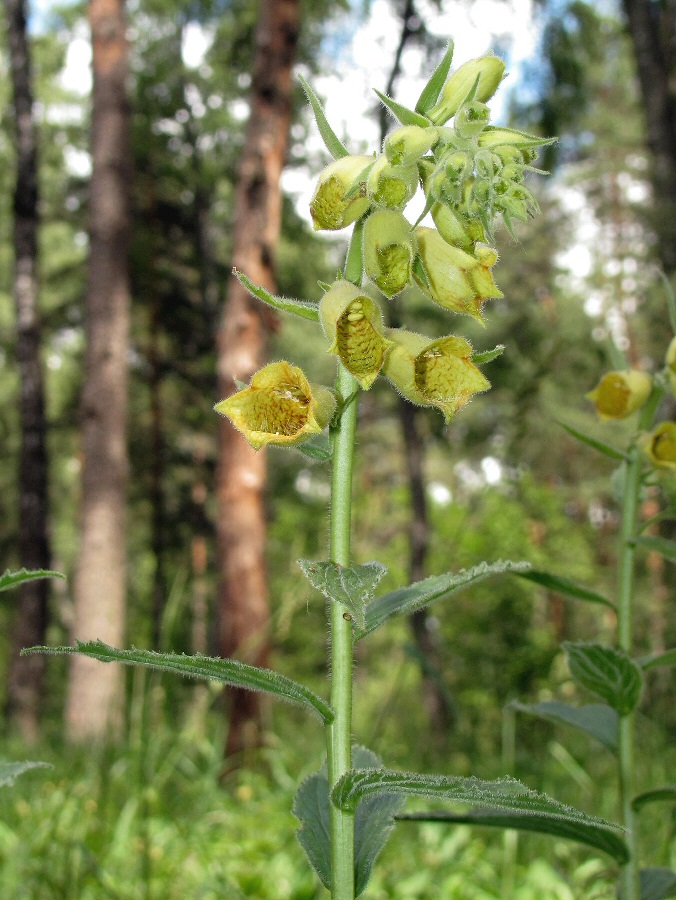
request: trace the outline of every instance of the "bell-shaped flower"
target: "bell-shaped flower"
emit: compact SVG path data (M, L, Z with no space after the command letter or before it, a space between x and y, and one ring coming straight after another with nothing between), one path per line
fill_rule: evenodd
M249 387L241 390L215 405L214 409L231 420L234 426L241 432L252 447L257 450L269 444L284 446L298 444L321 432L330 423L336 408L335 397L330 390L321 386L311 386L301 369L283 361L266 365L253 376Z
M353 375L363 389L367 390L379 374L392 343L385 337L381 310L376 302L353 284L343 279L334 283L321 300L319 312L321 324L330 343L329 352L337 355L346 369Z
M636 370L627 370L623 371L611 371L605 375L594 389L585 396L594 403L598 413L602 419L624 419L643 405L649 397L652 387L652 379L649 374Z
M436 339L399 329L389 329L387 334L394 344L386 359L383 373L404 397L418 405L435 407L441 410L447 422L469 401L474 394L488 390L490 383L471 360L472 348L466 340L452 335Z
M398 209L403 209L415 194L418 187L419 179L417 166L413 164L409 165L393 165L385 155L380 155L375 161L369 173L366 185L366 193L369 200L375 205Z
M351 155L337 159L326 167L320 175L310 205L310 210L315 230L339 230L353 223L369 209L370 202L365 193L366 172L373 161L371 157ZM362 174L364 179L364 185L360 184Z
M490 112L487 105L475 99L472 103L463 104L458 111L454 120L454 129L457 135L463 139L469 139L476 138L486 127L489 123L490 119Z
M365 220L363 237L364 265L366 274L386 296L391 297L403 290L409 283L414 255L414 240L411 225L400 212L393 210L376 210Z
M399 128L389 134L384 141L384 152L389 162L395 166L409 166L414 164L434 146L439 137L438 130L432 126L424 128L417 125L407 125Z
M466 62L450 76L443 88L437 104L426 115L436 125L441 125L455 115L467 98L478 79L478 84L473 99L485 103L492 98L504 76L505 62L494 55L490 54Z
M447 243L435 229L420 226L415 231L418 255L424 270L424 278L413 269L414 278L425 294L444 308L463 314L471 315L483 324L481 309L485 300L504 296L495 284L491 269L497 260L497 252L488 246L476 245L473 255Z
M639 441L639 446L647 459L652 465L658 468L676 472L676 422L666 421L657 425L652 432L642 435Z

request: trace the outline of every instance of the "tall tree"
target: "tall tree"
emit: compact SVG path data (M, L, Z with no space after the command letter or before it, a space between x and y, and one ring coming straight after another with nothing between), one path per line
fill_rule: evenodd
M123 0L90 0L88 11L93 51L92 136L92 172L90 190L89 259L85 317L86 344L85 379L82 400L82 455L81 544L75 579L74 634L81 639L99 638L116 646L122 641L125 622L126 582L125 511L128 470L126 440L127 398L127 361L130 295L128 270L130 161L129 144L129 109L126 91L128 57ZM67 733L72 740L99 739L120 729L123 682L119 667L102 667L84 658L74 657L69 677L66 712Z
M38 242L39 208L37 158L37 132L33 110L30 51L26 28L26 12L24 0L5 0L15 123L17 168L13 204L14 219L13 226L14 262L13 290L17 324L17 357L20 381L21 450L19 468L19 548L21 565L31 569L48 568L50 560L48 529L48 491L44 381L40 358L41 330L38 303ZM36 738L45 666L43 661L33 657L20 658L21 647L43 642L47 621L48 581L32 581L21 589L11 642L6 713L17 724L25 739Z
M292 69L296 55L300 21L299 0L261 0L256 30L249 120L241 155L235 194L233 266L273 292L275 288L274 253L280 230L282 205L280 178L287 151L291 115ZM219 439L218 482L218 530L220 581L219 602L219 651L225 656L236 656L258 665L266 665L269 653L269 609L264 554L266 529L264 509L265 453L255 452L224 418ZM259 302L253 301L235 277L229 278L228 299L218 337L218 371L220 394L224 397L236 390L235 379L247 382L264 360L267 333L274 322ZM256 693L232 689L229 732L226 750L228 756L260 743L260 700Z

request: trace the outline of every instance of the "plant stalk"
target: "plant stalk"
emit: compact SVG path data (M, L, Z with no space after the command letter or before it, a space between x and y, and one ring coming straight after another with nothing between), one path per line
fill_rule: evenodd
M352 499L352 476L359 386L351 374L339 362L336 389L340 412L331 433L333 466L332 477L332 496L330 520L330 557L333 562L345 566L350 564L351 511ZM332 602L330 609L331 637L331 704L336 717L327 730L327 745L329 788L331 792L342 775L351 768L351 738L353 654L352 622L347 610L338 603ZM354 900L354 815L347 814L330 804L331 853L331 880L333 900Z

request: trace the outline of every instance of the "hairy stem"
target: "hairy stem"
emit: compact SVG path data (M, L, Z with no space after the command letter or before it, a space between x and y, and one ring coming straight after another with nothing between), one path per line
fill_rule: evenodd
M332 431L333 466L330 529L330 555L332 561L341 565L350 565L350 551L352 477L357 411L358 384L351 374L339 363L336 387L340 412ZM329 786L331 791L343 774L351 768L351 738L353 639L351 619L344 607L335 602L331 604L331 704L336 718L327 730L327 743ZM343 812L332 804L330 809L332 893L333 900L354 900L354 816Z

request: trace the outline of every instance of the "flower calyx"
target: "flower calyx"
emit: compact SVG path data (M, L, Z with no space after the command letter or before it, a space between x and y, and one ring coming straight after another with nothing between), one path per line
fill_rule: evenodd
M256 451L269 444L283 446L299 444L324 430L332 419L336 408L336 401L333 392L324 387L311 385L301 369L283 361L268 364L254 374L248 387L217 403L214 410L227 417Z

